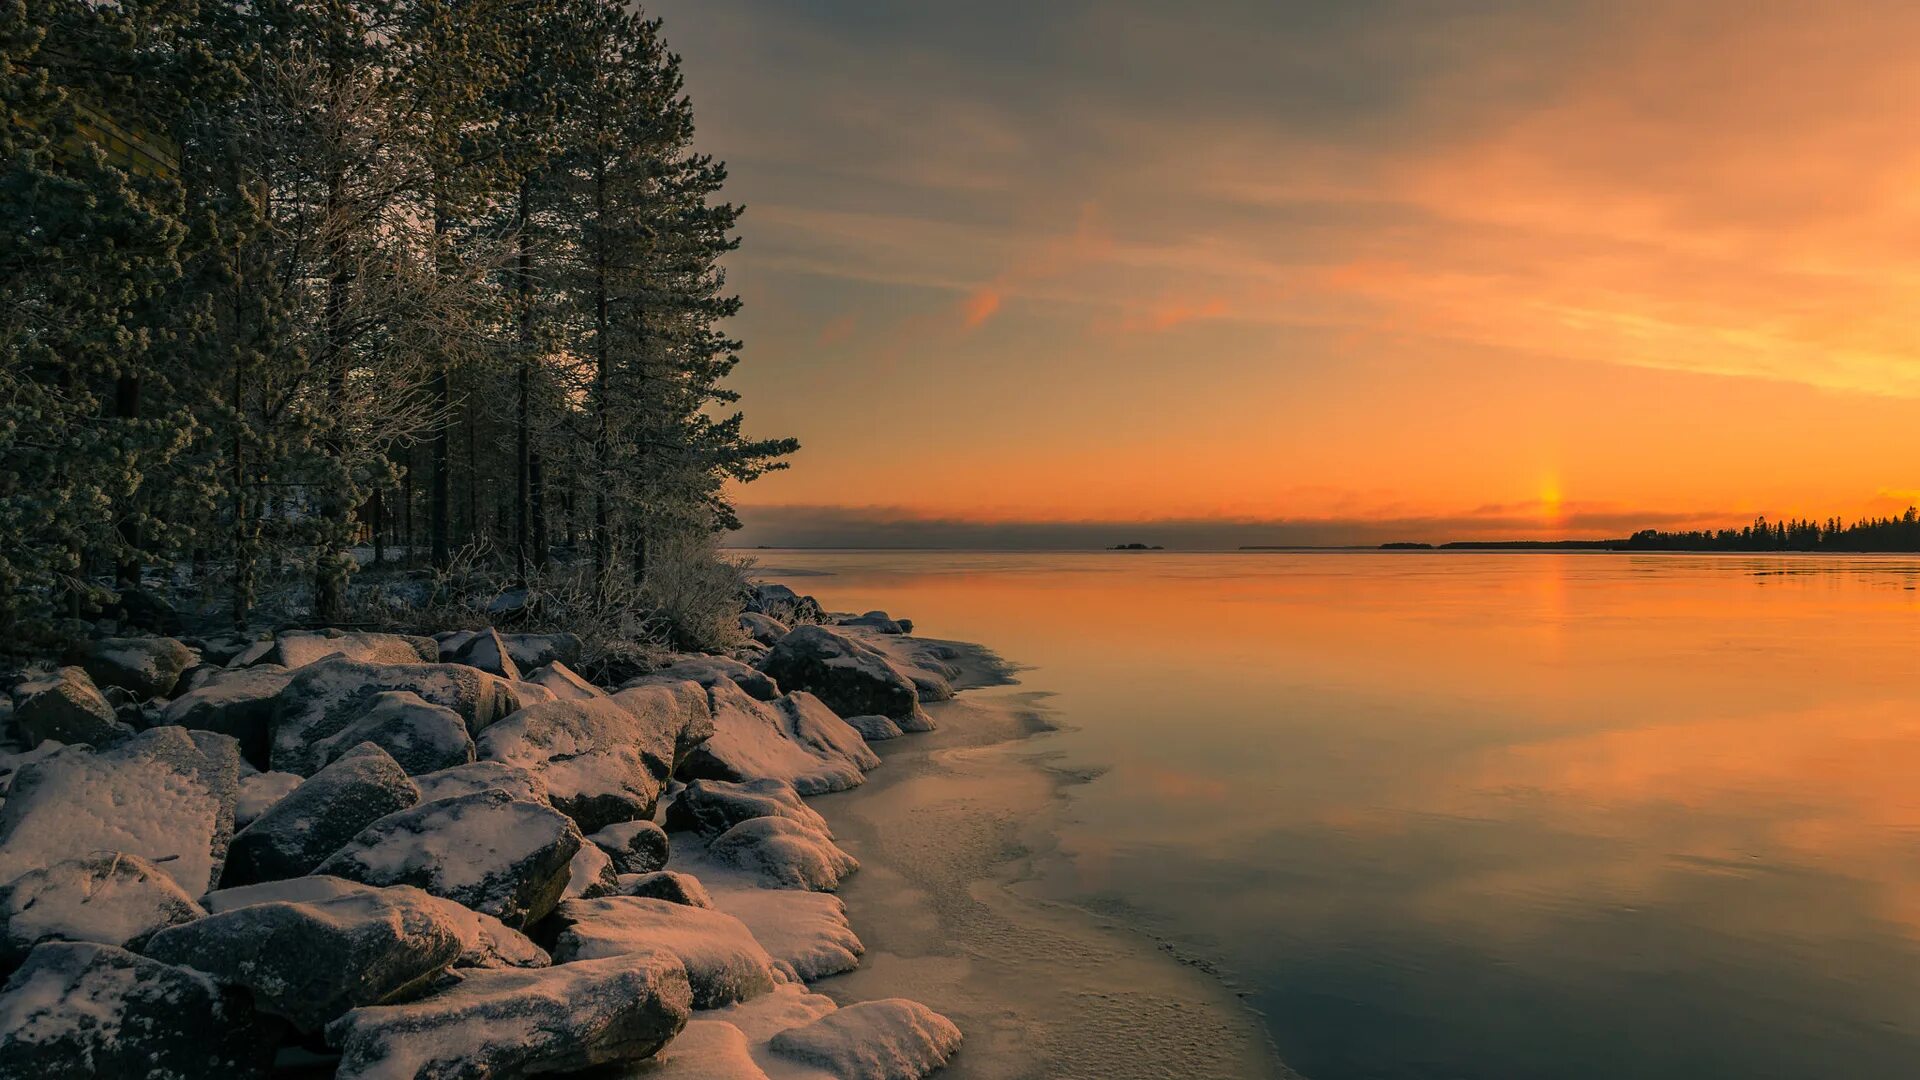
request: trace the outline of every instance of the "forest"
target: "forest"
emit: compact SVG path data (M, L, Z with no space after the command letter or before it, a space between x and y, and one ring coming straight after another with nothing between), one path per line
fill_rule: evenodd
M1810 551L1857 552L1920 552L1920 508L1909 507L1902 515L1877 518L1863 518L1849 524L1836 517L1821 521L1795 519L1770 523L1763 515L1744 528L1667 532L1652 529L1640 530L1624 541L1611 542L1609 546L1621 550Z
M721 199L725 166L695 149L692 109L658 21L611 0L10 0L0 10L0 221L0 634L15 643L58 638L124 606L144 580L187 581L238 627L279 589L316 625L354 621L351 577L363 563L492 576L499 586L561 580L607 604L641 605L663 564L716 560L713 534L735 524L727 486L782 466L794 440L749 438L726 381L741 348L721 327L738 308L721 268L742 209Z

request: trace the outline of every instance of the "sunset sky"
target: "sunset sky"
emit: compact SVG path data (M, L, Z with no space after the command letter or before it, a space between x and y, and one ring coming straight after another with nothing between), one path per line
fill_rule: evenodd
M802 439L792 470L743 490L744 543L1064 545L1142 540L1184 545L1623 534L1639 527L1738 523L1754 514L1850 515L1903 509L1920 487L1920 9L1912 3L1577 2L980 1L968 4L659 0L669 40L684 56L704 148L731 163L730 196L748 206L731 278L747 303L740 387L755 432Z

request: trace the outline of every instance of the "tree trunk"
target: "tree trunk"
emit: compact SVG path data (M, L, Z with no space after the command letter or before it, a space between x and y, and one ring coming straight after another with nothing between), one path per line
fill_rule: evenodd
M523 586L527 581L530 548L531 456L530 425L530 397L533 354L532 262L529 214L530 176L523 173L519 187L517 204L517 291L519 303L519 336L520 352L517 385L518 395L516 415L516 454L514 514L516 579Z

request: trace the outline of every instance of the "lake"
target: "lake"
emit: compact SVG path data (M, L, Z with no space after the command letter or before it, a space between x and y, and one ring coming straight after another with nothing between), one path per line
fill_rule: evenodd
M1061 729L1019 745L1074 777L1058 826L1059 844L1023 888L1115 918L1221 974L1261 1013L1284 1062L1312 1078L1915 1077L1920 1064L1920 558L1397 552L1183 554L755 551L761 572L846 611L879 608L915 619L918 634L983 642L1023 668L1021 691L1043 691Z

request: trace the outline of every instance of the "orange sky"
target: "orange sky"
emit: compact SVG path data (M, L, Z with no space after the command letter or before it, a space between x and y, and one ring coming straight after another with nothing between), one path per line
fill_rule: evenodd
M1920 486L1920 271L1919 6L1894 3L1280 3L1224 0L1179 11L1155 2L917 5L679 0L656 5L685 60L706 147L733 164L732 195L748 206L732 279L747 301L740 385L754 430L801 437L795 468L742 492L751 542L781 542L796 524L821 517L883 534L901 522L1140 522L1221 519L1323 524L1315 539L1373 539L1379 520L1438 541L1464 535L1618 535L1645 524L1734 523L1754 513L1847 515L1903 508Z

